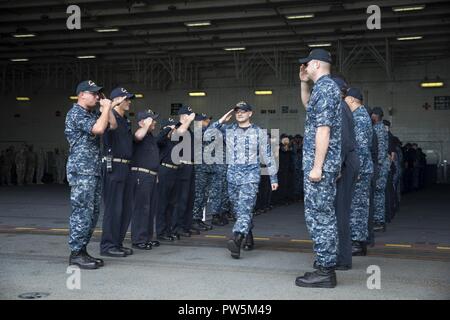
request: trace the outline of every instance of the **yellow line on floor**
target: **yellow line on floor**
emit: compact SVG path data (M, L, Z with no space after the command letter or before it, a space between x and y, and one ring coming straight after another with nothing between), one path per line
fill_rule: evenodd
M308 243L312 243L314 241L310 240L304 240L294 239L289 240L292 242Z
M69 231L69 229L59 228L53 228L49 230L53 231Z
M37 228L29 227L16 227L15 230L34 230Z
M450 250L450 247L437 246L436 249L443 250Z
M226 237L227 236L219 235L205 235L206 238L218 238L225 239Z
M260 237L254 237L254 240L260 240L267 241L272 240L270 238Z
M408 248L412 248L412 245L398 244L385 244L386 247L395 247Z

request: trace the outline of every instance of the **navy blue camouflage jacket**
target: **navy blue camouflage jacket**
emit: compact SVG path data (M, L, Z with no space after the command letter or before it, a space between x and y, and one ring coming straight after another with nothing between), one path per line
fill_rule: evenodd
M65 135L69 144L69 152L67 166L67 174L91 175L100 176L101 168L100 137L91 133L92 129L99 117L99 113L96 111L89 111L77 104L74 104L67 114L65 124Z

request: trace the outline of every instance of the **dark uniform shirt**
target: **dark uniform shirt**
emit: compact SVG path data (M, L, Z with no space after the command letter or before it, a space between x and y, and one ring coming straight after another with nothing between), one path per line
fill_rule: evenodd
M168 138L169 131L173 130L169 127L166 128L161 130L161 131L157 137L157 145L159 149L159 153L160 161L161 163L165 163L173 165L174 164L172 161L171 155L173 147L179 142L173 141L170 140L172 139Z
M131 123L125 116L123 117L116 111L112 109L112 113L113 113L117 122L117 128L113 130L108 127L103 137L103 147L104 145L103 154L106 155L111 154L115 158L125 159L130 160L132 156L133 152L133 136L131 130Z
M194 135L190 128L189 128L185 134L186 134L190 136L190 157L184 156L184 153L182 149L180 152L180 159L186 161L194 162ZM179 139L178 143L182 143L183 141L183 136L180 136Z
M133 146L134 150L133 152L131 166L134 167L138 167L158 172L160 163L160 155L159 150L157 144L157 139L149 132L142 141L134 141Z
M67 166L67 173L70 174L91 175L100 176L101 172L100 153L100 137L91 133L92 129L99 117L98 112L86 110L78 104L74 104L67 114L65 124L65 134L69 144L69 152Z
M356 141L354 124L352 112L345 101L341 99L342 119L342 125L341 127L342 131L341 135L342 140L341 151L341 164L346 167L350 167L354 170L358 172L360 167L360 162L358 156L356 152Z
M373 164L374 176L374 178L376 178L379 172L378 159L378 139L374 129L372 132L372 146L370 150Z
M396 141L394 136L389 130L388 133L388 153L389 155L396 152Z

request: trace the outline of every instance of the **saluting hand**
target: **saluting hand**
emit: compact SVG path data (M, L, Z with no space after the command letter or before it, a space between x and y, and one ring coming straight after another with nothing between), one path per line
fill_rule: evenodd
M112 102L112 106L113 108L118 105L119 105L126 99L128 98L125 96L121 96L123 97L119 97L113 100L115 101Z
M189 122L192 122L195 118L196 114L193 112L190 114L189 114L187 118Z
M229 111L223 116L219 119L219 123L221 123L221 124L225 122L228 122L231 118L234 112L234 108Z
M153 120L151 117L149 117L144 120L144 124L147 128L148 127L152 124Z
M307 82L309 80L307 74L305 65L302 64L300 67L299 78L302 81Z
M112 104L112 101L108 99L104 98L105 99L101 99L99 100L100 106L100 112L103 112L103 109L107 108L107 109L111 108Z

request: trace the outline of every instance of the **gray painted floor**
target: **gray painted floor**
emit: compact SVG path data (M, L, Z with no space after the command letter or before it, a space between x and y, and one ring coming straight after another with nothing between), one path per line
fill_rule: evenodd
M436 245L450 246L450 188L442 186L404 197L401 211L384 234L377 234L377 246L370 250L368 257L355 257L352 270L338 272L338 286L334 289L310 289L295 287L294 279L310 269L314 258L309 243L289 241L295 239L309 239L304 223L302 204L280 207L255 218L255 236L271 238L257 240L257 250L243 253L240 260L231 259L225 247L226 239L210 237L216 235L229 235L231 225L213 230L206 234L159 247L147 252L140 251L126 258L105 258L105 268L81 272L81 290L68 290L65 284L69 276L66 272L68 256L67 237L63 231L59 234L48 232L40 234L25 231L15 232L13 227L56 228L66 228L69 213L68 188L61 186L30 186L21 188L0 188L0 291L0 299L16 299L20 293L37 291L51 293L46 299L262 299L450 299L450 250L435 250ZM381 289L367 289L368 276L367 267L372 265L379 266L381 273ZM384 248L385 243L412 244L415 248ZM89 251L94 255L98 254L98 235L89 245Z

